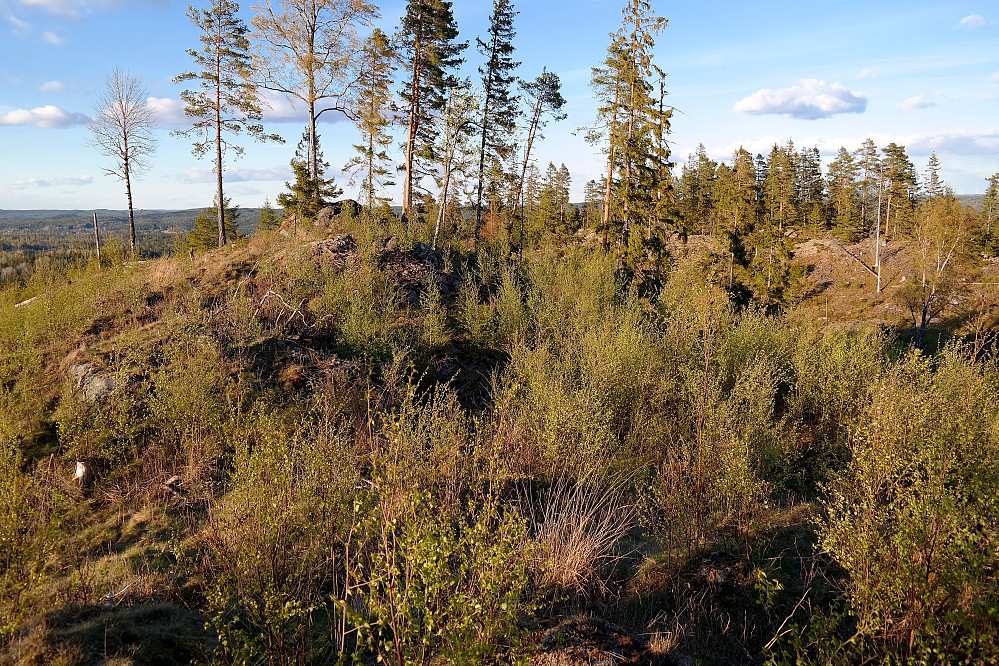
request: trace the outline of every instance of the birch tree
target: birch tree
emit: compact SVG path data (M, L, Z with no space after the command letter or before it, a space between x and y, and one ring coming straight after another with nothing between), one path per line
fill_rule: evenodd
M131 182L150 167L149 160L155 152L158 143L154 134L157 124L154 112L147 102L148 92L138 76L116 66L105 80L105 87L94 102L94 118L88 127L91 133L90 144L112 159L112 165L104 168L104 173L124 181L127 199L131 256L136 256L136 240Z
M310 177L318 178L316 123L323 114L331 111L349 112L348 94L357 77L355 57L363 49L363 41L358 35L358 27L369 25L379 15L376 6L364 0L265 0L252 8L257 13L251 21L254 28L254 56L262 87L284 94L294 104L297 100L305 105L308 115L309 147L307 163Z

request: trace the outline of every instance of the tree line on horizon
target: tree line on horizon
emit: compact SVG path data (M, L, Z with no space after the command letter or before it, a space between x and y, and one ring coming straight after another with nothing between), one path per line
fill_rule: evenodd
M591 86L598 104L595 122L579 131L607 157L603 175L585 185L582 209L569 205L571 175L565 165L549 164L544 173L532 162L532 151L548 122L565 120L559 75L544 69L533 81L517 77L513 0L494 0L486 37L476 38L479 80L458 76L470 43L460 40L450 1L408 0L395 35L368 29L380 14L376 4L359 0L261 0L247 26L232 0L211 0L207 8L188 7L188 16L201 32L200 50L188 49L196 67L174 79L193 85L181 94L191 126L171 134L191 138L196 156L211 156L217 181L215 202L197 219L197 244L223 247L236 229L222 184L225 160L245 150L236 142L241 133L262 141L284 141L261 125L264 90L279 92L307 108L308 121L291 163L295 179L276 199L285 214L307 222L344 190L328 175L316 123L326 112L341 113L353 121L361 137L343 168L368 214L377 219L393 215L385 188L402 181L401 217L428 221L436 244L442 228L465 227L466 215L475 222L463 231L477 238L501 227L518 250L547 236L573 233L584 225L597 231L605 249L614 244L631 267L659 254L669 234L714 233L744 265L765 260L772 277L774 258L789 253L786 229L803 227L853 242L882 228L889 237L911 231L919 202L949 194L939 176L939 161L933 153L922 185L904 146L893 143L879 150L869 138L857 152L842 148L823 173L818 149L776 144L767 156L737 149L730 163L712 161L702 143L676 175L668 141L673 107L667 103L666 74L653 60L654 37L668 25L647 0L626 0L619 29L611 34L604 61L592 68ZM155 149L154 122L140 78L116 67L95 107L92 142L114 161L105 171L125 181L129 202L130 250L136 252L129 177L145 170ZM996 251L993 228L999 173L989 178L982 216L983 246ZM261 227L275 226L280 219L266 200ZM391 150L396 134L402 134L400 167Z

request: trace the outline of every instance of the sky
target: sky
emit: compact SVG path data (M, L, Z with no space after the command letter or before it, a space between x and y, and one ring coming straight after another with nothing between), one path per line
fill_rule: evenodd
M701 143L714 160L728 160L740 145L755 154L792 139L797 147L818 146L827 165L841 145L853 151L869 136L880 148L893 141L904 146L920 174L933 150L941 162L941 176L959 195L984 192L986 178L999 171L999 5L990 1L844 0L834 3L771 2L653 2L654 9L670 22L656 40L655 63L667 73L668 101L676 108L670 137L677 169ZM187 3L164 0L0 0L0 209L125 209L124 183L102 172L109 160L89 145L87 123L94 113L93 103L114 66L141 76L159 120L158 148L150 169L132 186L136 209L184 209L212 205L214 189L212 162L192 156L190 140L169 134L187 126L174 77L195 67L186 49L199 48L198 32L186 15ZM549 126L533 154L542 173L549 162L567 165L572 175L572 200L581 200L584 183L601 175L605 158L575 130L595 122L596 105L589 87L591 68L604 60L611 33L620 28L623 0L515 0L517 76L531 80L545 68L560 75L568 119ZM244 157L225 166L226 195L242 207L258 207L267 197L273 202L292 176L289 164L305 124L305 110L269 93L264 119L267 131L284 136L286 144L260 144L243 137ZM323 152L346 197L359 197L339 168L351 158L358 135L349 121L325 113L319 127ZM474 49L474 39L486 33L492 3L485 0L453 0L461 40L471 41L462 73L474 77L482 58ZM380 2L379 28L393 33L404 10L404 0ZM255 0L242 3L240 15L249 24Z

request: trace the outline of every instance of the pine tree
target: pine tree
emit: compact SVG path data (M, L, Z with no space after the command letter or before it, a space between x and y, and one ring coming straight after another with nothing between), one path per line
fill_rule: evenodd
M762 192L763 206L768 224L776 229L776 233L783 234L785 228L796 223L798 219L796 183L797 179L796 156L793 144L790 140L786 146L775 145L771 151L767 164L767 173Z
M295 179L294 183L284 183L290 192L278 194L277 201L287 214L294 217L296 224L312 223L321 210L342 194L342 189L336 186L334 179L324 179L324 173L329 164L323 158L320 146L320 136L311 132L307 126L291 163ZM317 173L315 177L311 175L309 167L310 154L315 151Z
M592 141L606 140L608 168L605 196L604 245L608 243L610 200L613 192L621 207L622 244L627 246L632 227L637 224L650 225L661 194L663 181L668 181L669 165L669 149L666 141L672 109L662 103L665 93L664 85L657 91L654 81L662 81L665 75L653 62L654 36L667 26L667 20L654 13L648 0L629 0L622 12L624 17L621 29L613 35L603 67L592 69L591 84L599 99L597 124L588 137Z
M481 137L479 152L478 180L475 206L476 214L476 234L481 223L482 211L482 201L487 153L503 158L508 154L518 115L518 98L510 89L515 79L512 73L520 63L512 59L514 48L512 42L514 35L513 18L518 12L514 11L511 0L494 0L487 40L477 39L478 50L487 59L479 69L483 87L480 129Z
M917 182L915 168L905 152L905 148L893 142L881 150L883 154L882 167L883 176L886 180L884 201L885 207L884 222L886 239L892 229L897 234L901 226L903 231L911 224L914 214Z
M881 192L881 164L877 148L872 139L868 138L863 143L860 149L856 151L855 156L859 174L861 179L860 184L860 222L864 233L871 226L871 222L875 222L871 214L875 207L872 203L877 197L873 195L876 190L879 196Z
M825 195L825 185L822 175L820 150L816 147L802 149L797 155L797 166L795 175L797 183L796 190L799 220L813 228L817 228L823 225L823 206Z
M365 44L361 57L357 88L357 93L353 103L353 112L356 119L356 125L362 137L362 143L353 145L358 154L343 167L345 171L363 174L361 181L361 199L372 212L376 206L390 201L389 197L377 196L376 192L395 183L389 179L391 159L386 151L392 139L389 133L389 127L393 121L391 115L392 108L390 87L396 68L396 55L386 35L379 29L375 29Z
M405 70L409 73L406 83L400 93L406 105L407 129L406 133L403 192L403 214L407 215L413 204L415 191L418 187L421 176L426 174L425 161L434 161L435 137L432 118L445 107L449 90L459 84L454 72L463 61L459 54L467 47L467 43L456 43L458 32L453 16L450 2L446 0L408 0L398 34L399 48Z
M520 81L528 107L527 115L531 118L528 122L525 151L515 204L519 204L524 185L527 166L530 162L531 153L535 140L544 136L539 133L546 126L549 119L557 121L564 120L566 116L561 110L566 101L561 94L561 84L558 75L543 68L542 73L532 82ZM520 234L520 252L522 252L524 241L524 220L522 215Z
M211 8L199 10L191 5L188 10L188 17L202 32L200 39L203 45L201 51L190 50L186 51L203 70L199 72L187 72L175 77L174 83L197 79L200 85L198 90L186 90L181 93L185 114L194 119L192 127L175 133L182 136L201 136L193 142L194 154L201 157L214 148L217 183L216 201L226 201L223 192L223 154L231 150L237 157L243 153L243 148L223 139L223 132L238 134L245 130L252 137L259 140L283 141L278 135L267 135L259 121L262 115L258 88L252 79L253 73L246 25L237 15L240 5L230 0L212 0ZM226 244L227 236L222 210L217 210L218 248Z

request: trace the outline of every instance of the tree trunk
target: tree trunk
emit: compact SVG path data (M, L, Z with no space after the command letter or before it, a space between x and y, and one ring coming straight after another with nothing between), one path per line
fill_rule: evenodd
M216 87L215 122L216 165L217 183L217 202L216 206L217 212L218 236L219 248L224 247L227 242L224 221L223 176L223 162L221 133L222 129L221 106L221 89L217 82ZM222 74L221 69L221 64L219 63L216 74L216 82L221 81Z
M130 241L130 255L134 260L136 256L136 239L132 196L130 182L130 167L127 155L127 141L126 143L126 156L124 160L124 167L123 171L125 179L128 211Z
M100 240L97 214L95 211L93 214L94 230L96 247L98 266L100 265L101 257Z
M476 203L475 239L479 240L481 220L481 206L484 176L484 162L487 140L489 109L492 93L492 77L493 71L489 69L486 76L486 87L484 92L481 140ZM495 56L497 39L494 35L490 55L490 62Z
M615 98L612 113L612 117L609 135L609 151L606 184L603 209L602 214L603 236L602 242L605 252L609 247L608 237L609 229L610 205L615 148L616 148L615 140L617 113L619 98L619 82L615 80Z
M542 109L542 101L539 97L535 107L529 127L527 143L521 176L518 187L517 196L515 200L515 206L520 206L521 210L520 231L520 239L518 253L518 262L522 261L525 231L525 219L522 202L522 196L527 167L528 167L530 154L537 127L539 122Z
M418 127L419 103L419 84L422 66L422 50L421 45L417 40L415 48L411 86L411 100L407 134L407 140L405 170L405 177L403 185L403 217L407 216L412 205L413 193L413 176L416 135Z

